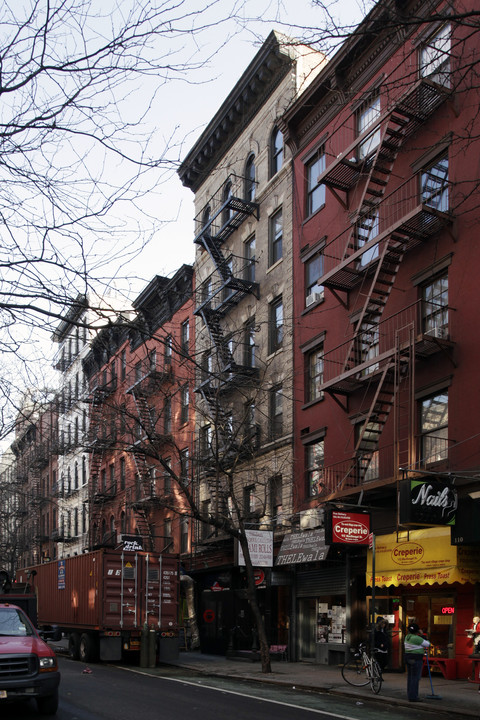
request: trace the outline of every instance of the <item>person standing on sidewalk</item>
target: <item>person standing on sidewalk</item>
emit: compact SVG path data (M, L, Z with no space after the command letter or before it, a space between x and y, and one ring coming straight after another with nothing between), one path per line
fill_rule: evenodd
M423 637L417 623L411 623L408 627L407 633L404 644L405 650L405 660L407 668L407 697L410 702L416 702L421 701L418 696L419 684L422 672L424 652L430 646L430 642Z
M382 617L378 617L374 633L374 643L376 655L376 659L382 672L384 671L388 663L389 655L390 639L388 633L388 621Z

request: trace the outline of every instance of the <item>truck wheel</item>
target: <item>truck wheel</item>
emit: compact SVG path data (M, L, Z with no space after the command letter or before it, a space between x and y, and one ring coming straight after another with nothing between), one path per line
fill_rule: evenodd
M76 660L80 660L80 637L79 633L70 633L68 641L68 652L71 659Z
M55 715L57 711L58 707L58 688L53 695L42 697L37 698L37 706L38 710L41 715Z
M79 648L79 659L83 662L87 663L96 662L98 658L98 648L96 638L86 633L81 635L80 639Z

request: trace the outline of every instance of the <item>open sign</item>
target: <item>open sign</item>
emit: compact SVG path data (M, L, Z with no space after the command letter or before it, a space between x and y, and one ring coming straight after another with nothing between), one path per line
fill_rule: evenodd
M443 615L449 615L454 614L455 610L455 608L451 606L445 606L441 608L441 611Z

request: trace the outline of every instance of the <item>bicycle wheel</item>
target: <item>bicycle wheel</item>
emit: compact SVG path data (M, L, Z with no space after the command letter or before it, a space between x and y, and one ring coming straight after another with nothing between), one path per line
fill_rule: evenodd
M379 693L382 685L383 679L380 667L376 660L372 660L370 673L371 672L370 682L372 691L376 694Z
M343 679L350 685L358 687L368 685L369 679L366 673L365 668L362 662L362 658L360 657L351 656L347 662L342 666L341 671Z

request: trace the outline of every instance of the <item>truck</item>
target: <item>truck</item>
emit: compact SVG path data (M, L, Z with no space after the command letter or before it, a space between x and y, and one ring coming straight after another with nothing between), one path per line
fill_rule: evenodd
M105 548L18 570L16 576L17 583L29 583L37 598L37 621L40 631L62 633L68 640L68 651L71 658L89 663L99 660L115 662L121 660L125 653L142 652L147 639L151 649L153 639L155 659L166 662L178 656L179 557L175 555L132 550Z

